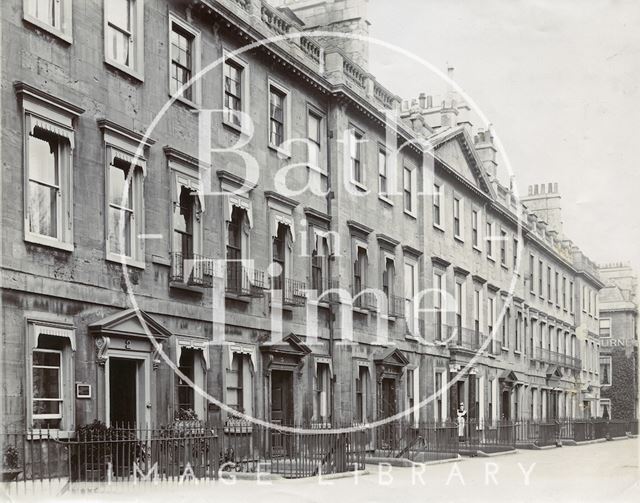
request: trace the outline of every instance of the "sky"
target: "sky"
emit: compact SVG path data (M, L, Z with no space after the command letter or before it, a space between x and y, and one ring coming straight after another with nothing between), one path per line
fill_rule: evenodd
M448 65L455 67L454 79L480 108L492 124L512 165L519 194L525 194L530 184L557 182L563 199L564 234L597 263L628 261L640 273L640 172L634 149L640 140L640 1L630 0L369 0L370 35L418 55L444 72ZM420 92L442 96L446 91L446 84L431 72L398 53L372 44L370 50L370 70L383 85L404 98L417 97ZM504 162L500 174L504 181L508 176Z

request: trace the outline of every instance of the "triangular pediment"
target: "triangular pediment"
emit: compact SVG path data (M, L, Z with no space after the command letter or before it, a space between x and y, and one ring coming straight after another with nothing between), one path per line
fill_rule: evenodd
M293 333L290 333L282 338L282 341L275 343L266 344L261 347L261 350L268 353L286 353L296 355L300 357L304 357L312 352L311 348L304 343L300 337Z
M430 139L435 149L435 158L439 163L458 177L461 181L482 192L489 196L493 197L494 193L481 161L476 152L473 141L467 131L464 127L457 127L443 132Z
M510 370L505 370L498 378L506 383L515 383L519 381L517 374L514 371Z
M408 358L404 354L404 353L397 348L391 347L378 354L374 359L376 364L380 364L396 366L402 367L406 366L409 362Z
M561 371L559 367L554 365L555 366L551 366L547 369L546 376L548 380L557 380L562 378L563 376Z
M121 311L115 313L89 325L89 331L94 334L98 335L147 338L149 333L155 337L162 339L170 337L173 334L143 310L129 309Z

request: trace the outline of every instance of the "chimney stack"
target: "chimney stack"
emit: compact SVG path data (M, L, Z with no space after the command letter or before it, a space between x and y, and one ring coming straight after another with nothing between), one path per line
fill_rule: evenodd
M527 195L521 198L522 203L526 205L529 210L537 215L542 220L546 221L550 229L556 231L559 235L563 235L563 227L561 197L557 183L549 183L545 184L538 184L528 187Z
M277 2L279 6L288 8L305 23L305 30L319 30L358 35L364 37L368 37L370 23L368 19L368 0L285 0ZM327 49L338 49L366 71L368 71L369 55L369 45L366 39L330 37L318 41Z
M497 163L496 159L497 149L494 145L490 127L485 131L481 130L474 136L475 149L483 164L485 170L491 178L496 179L497 175Z

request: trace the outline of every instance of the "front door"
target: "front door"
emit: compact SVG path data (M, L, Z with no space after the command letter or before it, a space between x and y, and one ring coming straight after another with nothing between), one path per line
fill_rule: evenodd
M392 416L396 414L396 380L393 378L383 378L381 382L380 409L380 419L384 419ZM395 451L400 448L404 432L396 422L384 423L380 432L381 436L381 449Z
M273 424L279 424L293 426L293 373L289 371L274 370L271 375L271 420ZM289 450L290 442L286 441L289 433L273 430L272 441L272 447L274 454L281 455L287 454Z
M504 420L510 420L510 399L511 395L510 390L503 390L502 395L501 406L502 404L501 419Z
M138 364L136 360L117 358L109 358L109 396L110 422L112 426L129 426L133 427L137 421L137 374Z
M396 380L392 378L384 378L382 381L382 408L381 412L382 416L381 419L387 418L392 416L396 414Z

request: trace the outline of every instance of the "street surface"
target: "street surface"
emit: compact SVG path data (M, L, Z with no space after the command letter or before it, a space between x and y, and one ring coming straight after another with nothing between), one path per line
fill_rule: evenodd
M328 480L316 479L247 481L170 484L102 488L99 493L77 494L68 493L45 499L49 501L111 501L169 503L227 502L324 503L361 502L380 503L508 501L513 502L591 502L640 502L640 482L638 462L638 439L629 439L595 444L538 451L522 450L515 454L489 458L466 458L459 462L409 468L367 466L368 475Z

